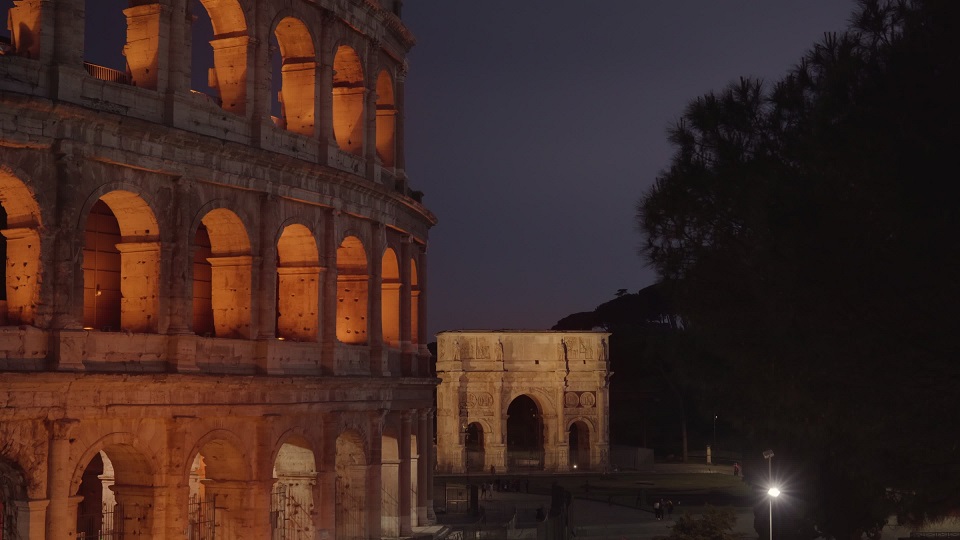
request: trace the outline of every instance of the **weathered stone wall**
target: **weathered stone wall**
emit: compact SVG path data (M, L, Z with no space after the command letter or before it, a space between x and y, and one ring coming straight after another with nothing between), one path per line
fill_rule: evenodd
M215 498L223 538L270 538L277 520L288 520L310 537L407 535L431 519L433 391L424 336L426 243L435 218L409 190L402 151L404 59L414 40L398 18L399 3L368 0L232 0L202 3L216 30L210 76L216 98L191 89L191 45L191 1L150 0L124 10L126 72L84 63L84 44L100 37L84 35L84 13L93 0L16 0L9 16L15 26L12 54L0 55L0 201L6 217L0 228L6 272L0 311L0 489L4 537L63 538L99 531L101 516L84 516L105 504L124 508L128 533L145 538L181 538L200 526L197 510ZM336 100L335 59L350 76L348 107ZM283 83L281 117L271 118L271 78ZM279 73L271 73L271 55L278 53L284 62ZM345 325L357 339L338 339ZM342 289L352 283L350 307ZM384 279L383 260L395 261ZM345 132L341 118L354 119Z
M504 470L517 464L511 463L507 438L508 408L519 396L528 396L536 405L543 424L541 467L550 470L569 470L575 465L603 470L608 464L609 440L608 421L609 383L608 332L508 331L450 331L438 334L437 373L441 381L438 391L437 412L438 470L450 472L462 472L467 468L466 438L469 425L478 424L482 433L483 470ZM575 464L571 458L570 433L574 423L580 431L579 442L589 441Z

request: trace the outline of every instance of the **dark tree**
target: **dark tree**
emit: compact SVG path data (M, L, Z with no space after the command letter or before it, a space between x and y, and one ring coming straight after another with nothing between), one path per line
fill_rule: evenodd
M879 528L891 512L914 523L960 508L960 449L955 440L960 428L960 364L954 335L960 296L960 213L955 209L958 192L956 153L960 62L960 2L867 0L860 3L846 34L825 36L786 77L770 87L748 78L691 102L669 136L676 150L671 164L639 203L638 222L647 239L643 252L676 295L677 309L696 352L689 357L699 365L685 373L724 404L758 449L775 447L779 466L791 468L793 505L803 512L794 533L848 539Z

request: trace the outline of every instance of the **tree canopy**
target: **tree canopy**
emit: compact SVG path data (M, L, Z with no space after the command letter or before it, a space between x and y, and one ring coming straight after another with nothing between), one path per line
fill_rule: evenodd
M957 389L960 373L954 329L960 298L960 215L955 208L958 193L957 166L952 153L957 142L960 3L946 0L862 0L846 33L824 36L783 79L771 85L748 78L692 101L668 134L676 154L638 205L638 224L646 239L642 250L672 294L686 334L695 345L697 369L687 371L694 382L723 403L758 448L775 448L781 467L790 468L795 506L804 514L795 534L850 538L878 529L892 512L905 521L920 522L960 508L960 415Z

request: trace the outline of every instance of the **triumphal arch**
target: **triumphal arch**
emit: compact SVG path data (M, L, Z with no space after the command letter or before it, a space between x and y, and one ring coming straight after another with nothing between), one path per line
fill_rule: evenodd
M549 470L604 470L608 463L609 438L608 425L609 383L608 332L536 331L447 331L437 335L437 374L441 381L437 396L437 449L438 469L443 472Z
M406 56L415 41L401 19L400 0L13 0L0 8L0 146L0 466L0 539L76 538L235 539L396 538L413 536L432 521L434 388L425 336L426 254L428 231L437 222L404 172L404 108Z

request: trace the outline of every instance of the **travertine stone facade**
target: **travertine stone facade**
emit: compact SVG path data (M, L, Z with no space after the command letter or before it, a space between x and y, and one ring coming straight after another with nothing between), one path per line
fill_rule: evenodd
M101 29L124 37L125 70L95 65L84 56L101 35L85 35L83 21L105 5L99 0L17 0L1 20L10 22L10 45L0 47L0 247L5 264L0 309L0 538L46 539L91 538L122 533L124 538L219 538L229 539L402 537L431 522L434 379L429 373L425 328L427 230L437 221L410 188L404 171L403 124L405 57L414 40L401 21L398 0L137 0L121 11L127 27ZM213 65L191 65L191 48L209 47ZM206 41L193 42L197 24L208 24ZM196 73L209 84L195 89Z
M608 332L504 331L449 331L438 334L437 376L441 379L437 401L437 468L444 472L463 472L469 469L491 471L540 469L545 470L604 469L608 462L609 440L608 424L609 384ZM516 409L510 414L511 407L521 405L521 401L529 403L529 409Z

